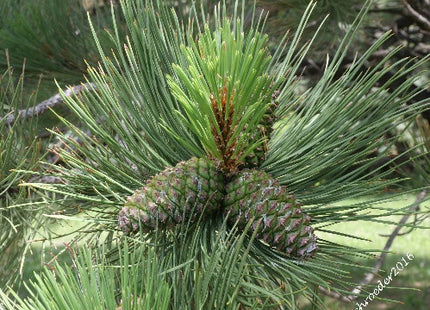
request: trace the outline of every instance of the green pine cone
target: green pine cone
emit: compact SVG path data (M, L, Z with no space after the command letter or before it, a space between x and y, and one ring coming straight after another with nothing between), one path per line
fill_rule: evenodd
M187 220L197 218L203 211L207 214L212 214L221 209L224 195L224 183L223 176L217 170L215 166L211 161L204 159L193 158L187 161L178 163L175 167L168 168L147 181L146 185L142 188L135 191L133 195L129 196L123 208L118 215L119 228L125 233L137 232L141 229L144 233L159 228L168 228Z
M226 194L224 202L225 206L225 211L229 217L229 222L233 224L237 222L241 229L245 227L249 221L254 220L250 230L257 230L256 237L279 250L299 259L311 257L317 252L317 239L312 228L309 224L311 218L303 212L293 196L287 194L286 187L279 185L279 182L263 171L247 169L242 171L236 176L232 180L226 187Z

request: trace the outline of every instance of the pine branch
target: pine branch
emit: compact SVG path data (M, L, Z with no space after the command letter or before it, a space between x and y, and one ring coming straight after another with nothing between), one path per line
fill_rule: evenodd
M370 8L369 13L384 13L396 15L403 15L403 10L399 7L375 7L371 9Z
M323 287L319 287L319 290L326 295L339 300L346 302L352 302L358 297L364 286L370 284L373 280L375 276L382 266L387 256L387 253L391 247L396 237L398 236L401 229L408 219L410 215L419 210L420 204L425 198L427 195L427 190L422 190L417 196L415 202L411 206L408 213L404 215L398 224L389 237L384 247L381 251L381 253L370 273L367 273L360 283L352 290L348 296L345 296L337 292L331 291Z
M426 28L430 29L430 20L428 19L413 8L407 0L404 0L402 1L408 11L412 16L415 19L421 24L425 26Z
M63 102L63 97L58 93L48 99L43 101L34 107L27 109L23 109L18 111L17 116L13 114L7 116L5 122L7 126L11 126L17 118L28 119L42 114L49 110L49 109L54 107ZM96 85L93 83L84 83L84 84L72 86L65 90L63 95L69 97L80 94L81 92L96 89Z
M34 176L29 179L28 183L34 183L53 184L64 184L65 182L63 179L57 176L41 175L36 175L38 176Z

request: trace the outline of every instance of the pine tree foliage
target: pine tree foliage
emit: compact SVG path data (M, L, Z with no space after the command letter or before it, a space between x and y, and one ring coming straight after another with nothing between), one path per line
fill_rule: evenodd
M121 2L122 14L130 34L123 43L117 23L110 34L113 50L108 52L96 35L95 39L101 58L100 66L88 68L88 81L95 83L96 89L75 97L64 97L66 104L82 123L82 128L62 118L73 134L72 138L60 133L56 134L67 146L59 151L63 165L49 165L52 172L64 180L64 185L26 184L32 187L62 195L62 199L55 201L60 209L69 213L79 202L75 218L88 223L79 236L89 235L94 244L117 237L121 240L131 239L153 247L155 254L162 262L160 273L171 288L169 309L235 308L239 307L297 309L297 298L302 295L318 308L324 308L317 290L318 286L341 293L349 290L348 267L355 266L354 257L368 255L367 251L335 244L329 240L317 239L318 251L313 258L305 260L292 257L266 243L251 220L246 227L239 222L230 223L227 216L201 216L198 222L188 218L172 228L143 231L134 237L123 237L118 231L117 215L123 207L126 199L159 173L193 157L203 157L227 163L221 170L229 179L252 148L256 148L262 139L251 141L249 150L244 145L264 116L272 93L278 91L276 113L278 117L267 143L266 159L258 168L295 196L318 238L318 230L341 235L326 228L336 222L364 220L390 223L384 217L393 214L392 210L380 210L377 217L366 212L379 209L374 200L354 205L331 205L348 197L356 197L378 192L386 186L395 183L380 166L370 174L366 170L384 157L384 153L374 151L391 146L400 136L384 139L385 133L398 124L410 125L414 119L429 103L428 99L407 105L420 91L410 91L411 85L421 76L420 69L427 59L412 62L407 59L389 62L401 49L394 50L375 67L367 71L361 70L367 60L391 35L385 34L339 76L339 69L370 5L368 1L341 42L332 58L327 58L324 72L317 84L303 93L296 91L299 80L299 68L312 42L302 42L300 38L306 27L315 4L311 3L306 10L294 36L284 41L271 57L265 48L264 19L255 19L250 30L242 29L243 12L237 2L231 17L221 9L212 13L216 22L200 27L204 23L196 12L188 21L181 20L160 1L126 1ZM230 131L225 137L226 146L238 145L238 150L230 149L233 161L224 161L218 138L224 127ZM377 84L388 70L395 70L396 74L381 85ZM392 92L387 91L404 76L409 76ZM70 218L74 216L51 215L58 218ZM342 237L361 238L352 233ZM33 288L43 287L43 280ZM49 288L41 288L45 296ZM112 10L114 22L116 12Z
M400 45L405 46L396 56L392 57L391 63L406 57L420 59L429 54L429 50L427 45L428 39L429 20L426 8L427 4L420 0L405 1L399 0L373 0L370 9L354 39L354 49L361 54L371 47L379 38L382 34L389 30L393 32L392 36L384 42L379 51L370 57L366 68L377 65L382 58ZM310 39L318 26L325 17L326 21L303 66L307 66L308 70L304 72L305 79L311 84L320 77L324 67L324 59L326 54L333 55L344 34L349 30L352 21L365 1L349 0L344 1L338 0L326 0L318 1L311 17L309 25L303 35L303 39ZM272 44L276 46L277 39L283 36L285 30L294 31L295 25L299 22L301 13L309 3L305 0L288 0L272 1L260 0L256 2L260 9L269 10L268 22L268 32L273 40ZM341 69L345 70L354 60L354 54L350 53L344 59ZM429 96L428 93L423 93L421 97ZM429 118L426 111L425 118ZM390 75L395 73L390 71Z
M0 288L12 284L20 274L20 268L23 262L28 245L25 240L34 233L33 228L38 225L40 210L35 201L32 206L32 199L25 188L20 187L20 183L28 181L29 176L18 171L23 170L31 171L37 168L38 161L42 155L41 144L35 138L37 131L37 119L23 124L22 120L9 124L8 117L17 115L19 107L33 105L35 99L25 102L23 98L23 88L24 74L17 76L13 74L13 70L11 67L0 76L0 117L0 238Z
M47 310L60 309L64 310L83 309L127 310L138 309L168 309L171 290L163 275L159 274L160 263L151 251L146 251L143 247L135 251L130 251L125 243L125 247L121 249L118 264L110 264L106 261L105 252L84 248L77 253L72 250L73 260L73 266L63 265L56 261L53 267L54 272L46 266L41 275L36 275L34 280L27 284L26 287L31 298L24 300L17 295L6 296L5 292L0 291L2 299L0 306L10 310L14 309L29 310L43 309Z
M419 71L424 60L416 63L415 60L402 59L390 65L389 61L401 48L396 49L377 66L363 73L360 68L371 54L390 36L388 32L371 47L369 51L356 61L340 79L333 81L333 75L328 73L308 92L295 99L301 106L299 113L291 113L291 106L285 110L288 119L276 133L281 136L272 138L271 143L278 143L269 147L268 159L265 163L267 171L280 178L282 183L288 181L289 187L295 187L296 179L300 187L309 189L319 182L324 181L316 190L325 193L318 197L319 202L324 201L324 195L338 198L355 196L356 182L362 181L361 192L367 188L369 172L365 172L367 167L372 166L372 161L366 161L366 154L371 154L374 150L392 145L397 136L390 139L380 139L394 127L404 122L405 118L416 116L426 103L426 101L407 106L401 103L411 102L420 90L408 91L420 76L413 74L414 69ZM299 159L305 151L316 163L317 170L312 166L307 174L308 167L295 167L295 158ZM394 71L398 73L380 87L375 83L388 71ZM340 63L339 52L328 66L325 72L336 71ZM405 82L393 92L387 92L393 82L406 76ZM332 184L327 185L323 183L333 181L337 183L336 195L332 195L327 188L336 189ZM325 94L319 97L312 96L312 92ZM362 165L354 165L354 162L362 162ZM280 142L289 140L288 144ZM313 146L318 144L322 149ZM289 102L281 99L280 102ZM297 121L292 120L297 116ZM321 153L315 154L314 150ZM376 169L382 170L383 166ZM357 136L357 132L363 133ZM372 129L378 127L377 131Z
M0 63L1 67L8 67L3 54L6 48L9 52L11 65L19 69L26 58L26 71L28 76L41 74L51 82L54 77L58 80L70 83L76 83L82 80L82 75L86 70L86 62L96 64L99 56L90 32L87 20L87 13L83 10L79 0L66 1L56 0L44 0L35 2L30 0L19 1L19 3L3 0L1 5L5 8L0 10L0 41L1 59ZM92 15L92 20L101 38L103 38L103 28L111 26L110 10L106 8L99 8L96 15Z
M321 24L325 17L329 15L328 21L324 27L325 32L320 34L318 43L325 42L330 45L338 43L339 36L333 40L333 34L340 32L344 32L347 25L353 20L363 4L363 1L357 0L326 0L317 2L311 18L313 22L306 31L306 36L312 35L312 31L315 31L316 27ZM276 25L276 27L269 28L273 35L282 35L282 31L286 29L290 29L294 32L294 26L298 21L302 11L305 10L310 1L303 0L282 0L278 1L262 0L258 0L258 6L272 13L269 23L271 26Z
M95 249L84 247L72 252L73 263L69 266L56 262L51 268L47 267L30 282L25 285L30 297L23 299L12 290L0 290L0 305L6 310L67 309L78 309L83 308L115 310L126 309L233 309L245 306L250 309L273 308L288 302L282 289L278 287L265 288L253 285L255 275L252 271L256 266L247 264L252 239L248 239L248 235L246 230L241 233L228 229L224 222L216 224L218 231L216 237L212 233L213 226L207 222L201 226L199 234L190 235L185 226L178 227L176 240L168 240L173 246L165 247L165 238L153 239L151 245L130 240L115 248L109 250L105 248ZM180 266L169 260L173 257L186 260ZM202 243L197 239L215 238ZM263 277L258 281L266 281Z

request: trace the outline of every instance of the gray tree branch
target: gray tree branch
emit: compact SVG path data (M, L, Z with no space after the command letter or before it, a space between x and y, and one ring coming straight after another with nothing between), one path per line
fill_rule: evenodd
M15 117L15 114L11 114L6 117L6 122L5 122L7 126L11 126L17 118L27 119L33 117L37 116L44 113L51 108L63 102L63 99L59 93L58 93L53 96L46 100L45 100L33 107L26 109L19 110ZM79 94L84 91L92 90L96 89L96 85L93 83L84 83L84 84L72 86L68 88L64 91L65 96L68 97Z
M425 17L425 16L421 14L413 8L407 0L404 0L402 1L410 15L423 25L428 29L430 29L430 20Z

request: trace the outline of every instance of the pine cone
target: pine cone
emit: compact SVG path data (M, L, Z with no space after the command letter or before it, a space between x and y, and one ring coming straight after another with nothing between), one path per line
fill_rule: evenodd
M274 179L263 171L246 169L242 171L226 186L225 207L225 211L228 214L230 223L237 223L243 229L249 221L254 220L250 230L257 230L256 237L283 252L300 259L312 257L317 250L317 244L313 229L309 224L311 218L307 215L303 213L299 205L292 196L288 194L285 186L280 186L278 181Z
M224 183L223 176L216 170L215 166L210 160L193 158L185 162L180 162L174 167L168 168L147 181L146 185L141 189L135 191L133 195L129 196L123 208L118 215L119 228L125 233L137 232L141 229L143 233L159 228L168 228L187 220L191 218L193 220L200 216L203 211L207 214L212 214L221 209L224 195Z

